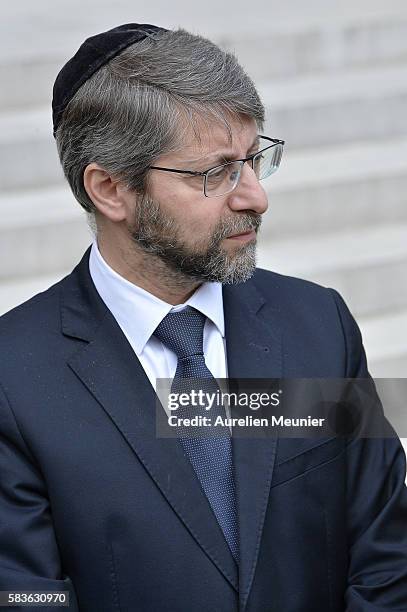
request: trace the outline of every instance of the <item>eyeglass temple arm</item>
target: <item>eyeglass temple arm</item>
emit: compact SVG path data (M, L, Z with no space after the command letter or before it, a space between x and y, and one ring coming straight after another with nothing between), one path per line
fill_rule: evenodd
M276 144L280 144L284 145L285 143L285 141L283 140L267 137L268 136L258 135L262 138L269 141L274 143Z
M195 176L202 176L206 173L203 172L193 171L188 171L186 170L184 171L176 169L172 169L163 167L149 166L150 169L156 169L164 171L173 172L181 174L187 174Z
M168 168L165 167L149 166L150 169L155 169L163 171L179 173L180 174L186 174L194 176L205 176L208 170L204 172L194 171L181 170ZM258 135L262 138L271 142L275 144L280 144L284 145L286 141L267 137L262 135ZM248 161L253 159L258 153L256 153L243 160L234 160L237 161Z

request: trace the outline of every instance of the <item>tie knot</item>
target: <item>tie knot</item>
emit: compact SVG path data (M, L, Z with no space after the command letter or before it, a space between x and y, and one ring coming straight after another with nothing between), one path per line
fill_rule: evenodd
M179 359L184 359L196 355L203 355L203 333L206 317L200 312L189 306L183 310L168 313L155 330L154 335L166 346L176 354Z

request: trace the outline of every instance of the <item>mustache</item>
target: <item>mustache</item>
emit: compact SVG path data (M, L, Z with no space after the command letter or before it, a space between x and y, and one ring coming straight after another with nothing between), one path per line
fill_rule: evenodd
M233 235L248 232L252 230L258 231L261 225L262 221L261 215L257 214L242 213L237 216L229 219L222 220L215 229L213 236L214 241L218 242L227 237Z

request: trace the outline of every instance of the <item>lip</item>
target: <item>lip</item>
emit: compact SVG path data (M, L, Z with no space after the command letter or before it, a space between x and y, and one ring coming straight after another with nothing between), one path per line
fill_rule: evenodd
M252 229L252 230L231 236L227 237L228 238L226 239L247 241L252 240L256 238L256 233L254 229Z

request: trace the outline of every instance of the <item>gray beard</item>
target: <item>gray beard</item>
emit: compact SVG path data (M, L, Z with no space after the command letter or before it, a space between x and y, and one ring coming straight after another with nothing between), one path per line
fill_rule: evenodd
M188 245L179 238L179 226L174 220L163 213L158 202L145 196L137 203L136 216L134 223L128 227L130 236L134 243L144 251L160 259L172 273L194 281L203 282L219 282L223 284L235 284L247 281L254 273L256 266L256 241L241 245L232 255L221 248L221 242L225 237L254 229L257 233L261 224L261 215L244 213L237 213L236 216L226 221L220 221L213 232L208 238L208 245L203 252Z

